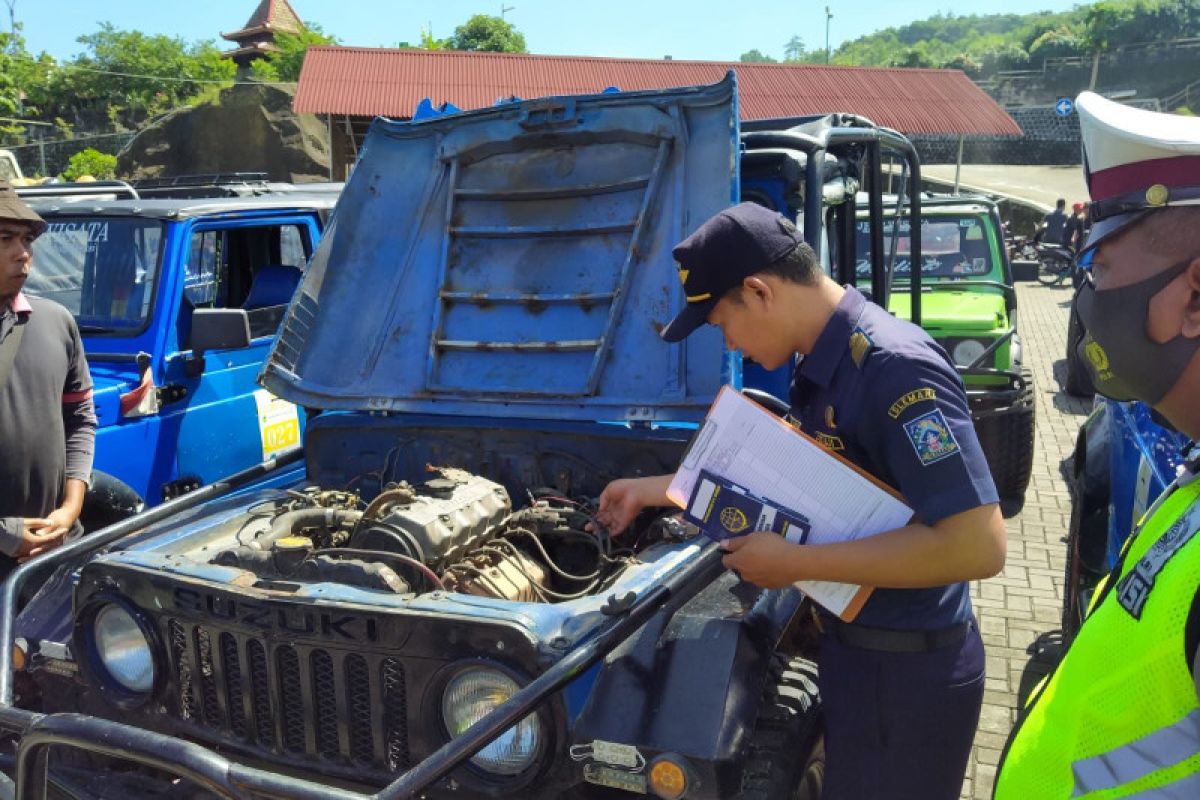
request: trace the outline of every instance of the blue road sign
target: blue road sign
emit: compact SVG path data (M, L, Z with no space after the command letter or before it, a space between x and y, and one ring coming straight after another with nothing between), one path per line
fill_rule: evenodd
M1061 117L1068 117L1073 111L1074 105L1071 99L1063 97L1058 99L1055 105L1055 114Z

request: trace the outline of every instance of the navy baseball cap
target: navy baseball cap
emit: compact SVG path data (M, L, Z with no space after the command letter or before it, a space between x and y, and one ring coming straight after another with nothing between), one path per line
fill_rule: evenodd
M707 321L708 314L726 292L742 284L744 278L757 273L785 257L804 241L795 224L779 213L752 202L744 202L718 213L706 221L672 250L688 303L659 334L667 342L680 342Z

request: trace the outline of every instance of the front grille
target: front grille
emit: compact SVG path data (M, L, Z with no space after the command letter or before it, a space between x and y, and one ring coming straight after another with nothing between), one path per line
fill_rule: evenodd
M399 659L302 645L293 642L277 643L184 620L167 619L164 629L169 652L173 697L167 708L176 718L211 733L232 737L248 746L273 755L390 772L409 768L408 705L404 665Z

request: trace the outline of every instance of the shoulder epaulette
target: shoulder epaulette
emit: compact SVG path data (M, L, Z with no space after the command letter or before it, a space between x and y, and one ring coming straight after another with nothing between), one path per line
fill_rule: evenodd
M856 367L861 368L873 346L873 341L868 333L861 327L855 327L849 339L849 349L851 358Z

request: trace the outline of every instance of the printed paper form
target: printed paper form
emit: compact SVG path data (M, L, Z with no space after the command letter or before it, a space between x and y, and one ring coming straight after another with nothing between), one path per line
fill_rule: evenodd
M763 498L804 515L811 523L810 545L856 539L907 525L913 515L911 509L886 489L735 390L725 386L719 395L669 487L668 497L679 506L685 506L702 467ZM811 581L798 583L800 588L832 612L849 620L860 608L868 593L853 585Z

